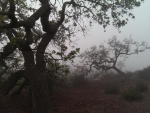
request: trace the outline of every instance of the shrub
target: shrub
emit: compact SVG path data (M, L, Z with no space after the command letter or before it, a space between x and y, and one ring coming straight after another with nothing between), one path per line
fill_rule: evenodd
M146 67L148 68L144 68L144 69L137 72L139 78L141 79L150 80L150 66Z
M129 101L134 101L141 100L142 99L142 95L140 94L141 93L136 90L132 88L129 88L129 89L123 92L122 94L125 99Z
M146 83L142 82L136 82L136 90L140 92L146 92L148 89L148 85Z
M119 87L118 87L115 85L110 84L108 85L104 88L104 92L107 94L115 94L119 93Z

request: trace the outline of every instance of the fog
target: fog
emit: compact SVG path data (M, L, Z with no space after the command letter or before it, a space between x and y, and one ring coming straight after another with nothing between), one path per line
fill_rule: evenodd
M140 7L136 8L134 8L131 12L135 15L135 19L133 19L129 18L127 25L126 25L119 30L121 31L119 34L118 30L111 25L106 27L106 32L104 32L104 28L102 26L95 24L85 37L84 37L82 33L78 33L77 37L78 36L79 38L77 42L76 40L77 46L78 47L80 47L80 51L81 53L85 50L93 45L97 45L97 46L103 43L104 44L106 43L104 42L116 35L119 40L123 40L125 37L128 38L131 36L132 39L139 42L146 41L149 46L150 46L150 31L149 33L150 25L150 21L149 23L150 17L150 8L149 6L150 2L149 0L145 0L144 3L142 3ZM124 71L133 71L142 69L150 65L150 60L149 58L150 54L150 50L147 50L143 52L136 55L132 55L127 58L125 62L123 59L119 59L123 61L124 61L125 65ZM77 61L79 60L74 60Z
M98 46L102 44L106 45L107 40L115 36L121 41L125 38L132 38L134 41L141 42L145 41L150 47L150 0L145 0L139 8L135 8L130 12L134 14L135 19L129 18L128 24L119 29L114 28L111 24L104 29L102 25L94 24L85 36L82 31L75 34L78 38L72 36L74 35L68 35L69 39L64 42L60 39L61 42L58 46L52 43L54 36L58 29L57 26L60 24L55 24L55 21L48 22L48 15L51 14L49 19L56 20L60 19L53 13L57 5L60 10L61 2L70 1L68 5L72 5L75 9L78 4L74 3L74 0L52 0L49 2L54 2L54 5L52 4L47 5L48 1L46 0L41 0L37 3L30 4L32 9L33 6L37 7L38 11L24 22L30 22L25 25L22 21L20 26L14 17L14 13L15 5L13 0L7 0L10 8L6 13L1 10L1 15L6 15L13 21L10 25L8 24L6 28L13 27L18 29L6 31L6 35L10 40L10 45L3 47L8 42L4 40L4 45L0 44L0 48L4 47L4 50L0 49L0 62L2 65L0 68L0 74L4 76L0 78L0 112L6 113L59 113L149 113L150 109L150 65L150 50L146 50L138 54L130 55L127 59L119 58L117 61L123 61L125 65L124 69L115 67L117 57L120 51L115 52L115 59L111 58L107 60L109 54L108 50L102 47L101 51L96 51L98 55L99 53L103 54L99 57L90 53L92 57L87 60L86 64L91 63L96 64L103 59L107 59L101 62L105 65L104 66L98 66L91 71L91 66L89 70L86 69L87 65L70 65L72 59L80 47L80 53L84 52L88 48L95 45ZM42 33L35 26L35 35L33 35L31 28L34 18L38 18L38 13L41 15L39 20L36 21L41 23L43 28ZM27 6L23 4L24 0L20 0L19 6L15 7L22 13L20 7L24 10ZM18 50L13 56L6 57L17 48ZM64 36L58 32L56 39L59 40L59 36L64 40ZM80 63L79 57L75 57L74 64ZM129 52L130 50L127 43L126 46L120 46L128 49L122 52ZM97 4L98 0L87 0L85 1L95 2L93 9ZM75 41L74 49L71 47L74 43L69 47L71 40ZM5 22L1 16L2 22L0 22L1 30ZM101 8L105 8L105 4L101 3ZM62 14L59 23L63 20L63 12ZM25 31L22 31L22 28L18 27L19 26L25 27ZM23 32L27 32L23 39L22 38ZM122 1L128 4L131 0ZM23 14L27 13L32 14L30 11L26 12L23 11ZM20 16L20 13L15 13L16 17ZM34 41L38 46L31 45ZM0 5L3 6L3 0L1 0ZM39 3L43 5L39 10ZM113 43L113 47L120 44ZM80 23L86 24L86 20ZM56 49L60 51L58 52L52 51ZM95 60L92 56L96 56L95 58L100 58ZM115 65L108 65L107 62L113 64ZM106 2L110 2L110 0L103 0ZM68 13L69 18L73 16ZM26 0L30 3L33 0ZM73 21L70 21L69 25L73 23ZM6 59L6 64L2 61ZM21 59L24 58L25 64ZM81 0L75 0L79 3ZM118 0L112 1L112 4ZM52 8L53 12L48 10ZM61 32L65 34L67 32L63 31ZM63 10L58 12L59 15ZM67 47L62 44L66 43ZM60 30L64 30L64 28L60 28ZM19 55L23 53L23 57ZM68 72L70 68L71 73ZM109 43L115 42L114 40ZM117 73L113 72L114 69ZM115 51L116 49L110 49ZM24 63L24 67L22 67L23 63ZM64 62L64 65L60 64ZM16 36L15 39L12 37ZM113 69L110 71L106 70ZM91 8L94 13L94 10ZM45 53L46 46L47 48ZM84 2L84 0L80 2Z

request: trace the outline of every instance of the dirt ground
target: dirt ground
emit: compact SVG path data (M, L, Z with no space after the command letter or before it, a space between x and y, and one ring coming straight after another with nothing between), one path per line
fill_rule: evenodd
M110 79L106 82L105 80L97 81L91 83L91 82L86 85L84 85L79 87L72 86L65 88L61 89L61 90L54 93L52 98L53 108L54 113L150 113L150 89L146 92L142 93L143 97L142 100L138 101L131 102L124 99L121 94L122 92L123 91L129 87L134 85L135 81L136 80L131 80L128 82L122 82L119 80L112 80ZM4 96L0 93L0 113L30 113L31 111L32 104L31 100L31 96L29 96L29 92L25 91L24 90L21 94L13 97L9 96L11 95ZM120 88L120 93L116 94L105 94L103 90L107 83L112 82L112 81L117 84ZM149 81L143 81L149 84L148 86L150 87L150 85Z

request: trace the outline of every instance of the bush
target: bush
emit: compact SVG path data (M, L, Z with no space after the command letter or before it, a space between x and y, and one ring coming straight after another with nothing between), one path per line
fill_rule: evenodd
M115 85L110 84L108 85L104 88L104 92L107 94L115 94L119 93L119 87L118 87Z
M129 88L129 89L123 92L122 94L125 99L129 101L137 101L142 99L142 95L140 94L141 93L136 90L132 88Z
M148 89L148 85L146 83L142 82L136 82L136 90L140 92L146 92Z
M146 68L144 68L144 69L137 72L139 78L141 79L150 80L150 66Z

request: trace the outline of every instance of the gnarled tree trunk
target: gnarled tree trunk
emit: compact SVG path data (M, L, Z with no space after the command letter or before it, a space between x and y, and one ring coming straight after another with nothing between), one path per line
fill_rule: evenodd
M30 83L32 90L32 106L33 104L32 108L33 106L32 110L34 110L31 112L36 113L52 113L52 106L51 102L50 93L48 86L48 82L46 78L46 74L45 73L40 71L35 67L30 67L27 71L27 75L30 82Z
M121 70L114 66L113 69L119 73L121 75L127 80L129 79L127 75L122 71Z
M28 79L30 82L31 87L32 91L32 113L52 113L52 107L50 95L50 91L48 87L48 82L46 76L46 74L42 71L36 68L36 66L34 66L30 65L26 70L22 70L18 71L10 76L8 80L4 83L1 90L4 95L8 94L11 89L15 86L17 82L20 78L24 77L28 78Z
M127 75L122 71L116 67L114 65L113 69L119 73L120 75L125 76Z

